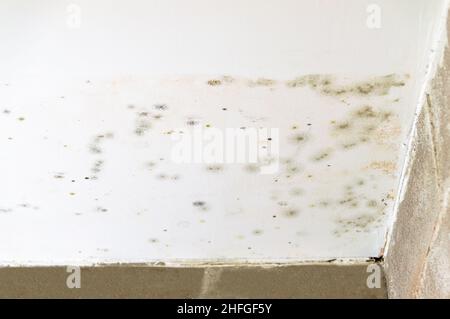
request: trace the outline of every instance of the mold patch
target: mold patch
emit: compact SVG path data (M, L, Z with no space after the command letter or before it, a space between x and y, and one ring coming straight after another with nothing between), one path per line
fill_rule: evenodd
M378 77L374 77L368 80L345 85L339 84L334 76L314 74L312 75L307 75L299 77L293 80L287 81L286 84L289 88L308 87L324 95L329 96L341 97L348 96L383 96L388 94L392 88L405 86L405 81L409 76L401 76L393 74Z

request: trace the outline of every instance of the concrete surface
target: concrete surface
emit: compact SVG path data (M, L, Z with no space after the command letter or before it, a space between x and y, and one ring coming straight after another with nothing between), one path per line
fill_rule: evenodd
M368 271L368 266L375 263L365 263L342 265L332 264L285 265L223 266L174 267L135 265L124 265L89 267L81 267L80 288L69 289L66 283L69 274L64 267L38 267L0 268L0 298L168 298L361 298L386 298L387 294L382 272L382 267L378 266L380 270L380 286L372 288L367 287L367 281L372 272Z

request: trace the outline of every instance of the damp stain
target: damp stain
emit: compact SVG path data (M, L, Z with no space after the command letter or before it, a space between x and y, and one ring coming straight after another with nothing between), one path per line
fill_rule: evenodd
M372 161L367 167L367 168L381 171L386 174L390 175L395 174L397 166L395 162L389 161Z
M108 212L108 209L104 207L100 206L97 206L95 209L96 212L104 213Z

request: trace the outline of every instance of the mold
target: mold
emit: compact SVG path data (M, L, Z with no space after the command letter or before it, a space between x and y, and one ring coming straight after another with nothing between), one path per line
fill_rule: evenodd
M159 173L161 174L157 174L156 177L157 179L162 180L166 180L168 177L169 176L163 173Z
M207 83L208 85L213 86L218 86L222 85L222 81L218 79L210 79L212 80L208 80Z
M65 178L65 174L60 172L56 173L55 173L53 177L56 179L63 179Z
M197 201L193 202L193 205L197 207L202 207L206 206L206 203L202 201Z
M331 155L333 151L333 149L329 148L324 150L323 150L314 155L311 159L312 161L319 162L325 160L323 159L328 159Z
M198 120L190 119L185 123L189 126L195 126L199 124L199 121Z
M152 161L148 161L150 162L145 163L145 167L149 170L153 170L156 166L157 165L156 162Z
M290 218L297 217L299 214L299 210L298 210L294 208L289 208L283 211L283 216Z
M302 171L302 167L300 165L293 163L290 162L285 165L285 169L286 175L287 173L289 177L293 175L295 175L301 172Z
M402 132L399 127L398 119L394 120L395 117L392 111L377 109L369 105L365 105L348 112L346 118L339 122L335 121L331 121L331 136L337 138L339 144L343 150L350 150L362 144L374 142L378 144L385 144L393 141L391 140Z
M104 134L99 134L94 137L92 141L89 145L89 151L94 154L99 154L103 152L103 150L101 146L104 140L107 139L113 139L114 137L114 133L110 132L108 132Z
M203 201L194 201L192 204L193 206L202 211L207 211L209 209L207 203Z
M249 164L246 164L244 168L246 172L251 173L258 173L260 170L260 168L258 164L254 164L253 163Z
M302 196L304 194L304 190L300 188L294 188L292 189L291 189L289 193L290 193L291 196L296 196L294 197Z
M257 78L259 79L249 81L248 84L251 87L258 87L256 86L265 87L272 87L276 85L278 81L266 78Z
M355 82L351 84L339 84L333 76L329 75L312 74L299 77L295 79L285 82L288 88L308 87L324 95L337 97L348 96L383 96L388 94L392 88L405 86L405 79L409 76L402 76L394 74L391 74L383 76L374 77L368 80Z
M168 108L169 107L165 104L155 104L153 105L154 109L155 109L159 111L166 111Z
M93 167L91 168L91 172L95 174L96 174L100 173L103 167L104 163L104 161L102 160L97 160L96 162L95 160Z
M367 202L367 206L373 208L379 207L378 206L378 204L376 200L370 200Z
M227 75L225 75L219 78L211 79L206 82L208 86L220 86L224 84L230 84L234 82L236 80L232 77Z
M333 233L338 237L350 232L354 233L369 232L380 225L381 220L382 220L380 216L367 214L360 214L359 216L352 218L342 218L337 220L337 224L340 226Z
M302 145L303 144L309 140L309 136L305 133L298 133L290 136L290 139L291 143L298 145Z
M259 229L255 229L252 233L254 234L252 235L257 235L257 236L262 234L263 232L263 231Z
M207 171L210 172L216 173L220 172L224 170L224 166L222 165L207 165L206 168Z
M98 212L104 213L108 212L108 209L101 206L97 206L95 210Z
M152 123L147 112L141 112L137 117L134 131L135 135L140 136L144 136L148 130L149 131L152 127Z

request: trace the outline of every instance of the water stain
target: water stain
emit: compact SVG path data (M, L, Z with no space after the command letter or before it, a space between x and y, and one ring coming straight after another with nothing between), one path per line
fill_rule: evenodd
M389 161L374 161L370 163L367 168L378 170L379 170L389 175L395 174L397 166L395 162Z

